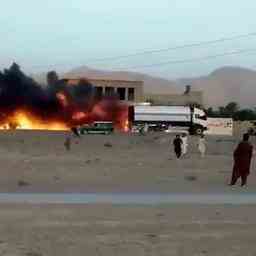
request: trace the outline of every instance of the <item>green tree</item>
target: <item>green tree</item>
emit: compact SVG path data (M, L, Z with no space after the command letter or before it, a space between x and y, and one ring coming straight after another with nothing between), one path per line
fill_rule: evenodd
M238 103L234 102L232 102L228 103L225 107L225 111L224 109L225 115L225 116L230 117L230 118L234 116L235 113L239 111L239 107Z
M237 111L234 115L234 119L238 121L247 121L256 120L256 112L254 110L250 109L244 109Z
M226 117L226 112L225 107L222 106L218 108L218 113L219 117Z
M215 117L216 113L214 111L212 107L209 107L206 111L208 117Z

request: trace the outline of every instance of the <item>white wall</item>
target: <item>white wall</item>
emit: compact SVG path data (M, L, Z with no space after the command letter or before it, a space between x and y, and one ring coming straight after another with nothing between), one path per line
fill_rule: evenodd
M207 123L208 130L207 130L206 134L219 135L228 135L232 136L233 134L233 120L230 118L208 118Z

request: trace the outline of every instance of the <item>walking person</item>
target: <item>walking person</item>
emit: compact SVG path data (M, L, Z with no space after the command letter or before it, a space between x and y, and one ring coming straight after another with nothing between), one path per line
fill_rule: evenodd
M173 142L174 150L175 153L177 158L179 159L181 157L182 153L182 145L183 143L181 137L180 139L180 135L176 135L176 137Z
M64 142L64 146L68 152L69 151L71 150L71 137L69 136L67 136Z
M244 134L243 137L243 141L239 143L239 144L235 150L233 155L234 157L234 164L232 176L230 185L232 186L235 185L238 179L241 178L241 186L245 186L247 183L247 177L249 176L250 172L250 168L253 151L253 147L249 142L249 134Z
M206 145L205 136L202 134L199 139L198 142L198 149L200 153L202 158L206 157L205 156L206 150Z
M183 133L181 137L182 143L182 154L183 156L187 154L188 144L188 137L186 133Z
M76 127L72 127L71 130L74 136L80 138L79 129Z
M149 130L149 127L147 123L144 125L143 131L145 135L146 134L147 134Z

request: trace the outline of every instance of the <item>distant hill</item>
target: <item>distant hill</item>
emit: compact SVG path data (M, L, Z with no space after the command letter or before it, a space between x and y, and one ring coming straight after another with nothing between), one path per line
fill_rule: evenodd
M193 88L198 89L202 89L204 92L205 101L207 105L214 106L220 106L232 101L238 102L241 106L246 107L256 107L256 72L252 70L236 67L224 67L216 70L207 76L198 78L188 79L181 79L176 82L180 85L187 84L191 84Z
M179 90L175 81L172 81L165 79L144 74L133 72L111 71L105 71L101 70L91 69L86 66L84 66L72 70L69 72L64 74L63 76L66 77L74 78L81 77L105 79L129 80L140 80L144 81L144 89L146 92L161 93L174 93L179 91Z
M91 69L86 66L83 66L61 75L63 77L78 78L78 77L114 79L135 80L144 80L144 91L148 93L166 94L171 93L182 93L184 90L184 86L188 84L192 85L192 88L196 90L203 90L204 94L204 100L206 105L215 107L224 105L231 101L235 101L244 107L248 106L252 107L256 106L256 71L248 69L236 67L225 67L218 69L206 76L195 78L186 78L175 80L169 80L144 74L133 72L116 72L92 69ZM35 79L45 83L45 74L35 76Z

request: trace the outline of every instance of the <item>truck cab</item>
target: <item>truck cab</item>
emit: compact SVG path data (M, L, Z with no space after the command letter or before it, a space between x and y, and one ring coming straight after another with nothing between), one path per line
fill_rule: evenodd
M198 108L194 108L192 112L193 117L192 119L191 132L192 134L196 134L198 135L203 134L204 131L207 130L207 118L206 114L204 110Z

